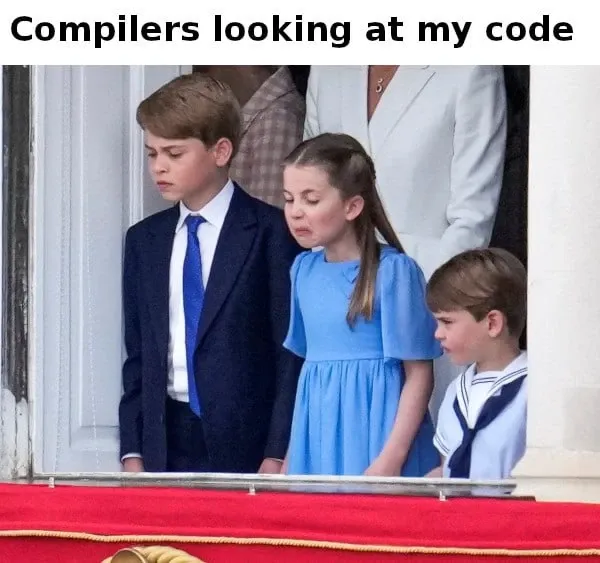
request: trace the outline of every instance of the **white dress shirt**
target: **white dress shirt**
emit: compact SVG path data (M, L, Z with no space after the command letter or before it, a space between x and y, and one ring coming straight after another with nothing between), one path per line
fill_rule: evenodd
M168 379L167 392L172 399L188 403L188 379L186 353L185 322L183 295L183 268L187 245L187 229L185 222L188 215L201 215L206 221L199 226L197 234L199 241L202 264L202 276L204 285L206 289L219 236L233 196L234 184L229 180L222 190L208 203L200 210L190 210L180 201L180 217L177 224L170 264L169 287L169 336L168 359Z

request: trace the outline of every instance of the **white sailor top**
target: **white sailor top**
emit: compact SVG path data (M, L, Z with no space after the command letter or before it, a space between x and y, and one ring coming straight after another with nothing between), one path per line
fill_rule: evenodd
M523 351L505 370L498 372L487 372L475 373L475 365L471 366L448 387L439 412L434 444L444 458L443 477L469 478L473 480L493 480L510 478L512 470L524 454L526 445L527 381L527 354Z

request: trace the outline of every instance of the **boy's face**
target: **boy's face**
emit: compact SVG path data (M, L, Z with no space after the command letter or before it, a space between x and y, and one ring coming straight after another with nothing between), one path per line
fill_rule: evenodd
M164 139L145 131L145 141L150 173L164 199L174 202L181 200L187 200L213 187L219 180L219 176L229 160L229 156L218 143L213 148L208 148L199 140L194 138L182 139Z
M484 358L491 342L502 328L497 326L499 320L497 316L498 312L494 310L480 321L476 320L471 313L465 310L456 311L440 311L434 314L437 321L437 328L434 336L439 340L442 347L454 364L463 365L479 362Z

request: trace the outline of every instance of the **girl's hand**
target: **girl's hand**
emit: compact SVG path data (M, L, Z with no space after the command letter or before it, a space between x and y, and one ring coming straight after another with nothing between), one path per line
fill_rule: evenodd
M288 459L287 454L282 465L281 469L280 474L285 475L287 475L288 469Z
M367 476L395 477L399 477L404 463L401 461L392 459L391 457L384 454L382 454L376 458L367 469L364 474Z

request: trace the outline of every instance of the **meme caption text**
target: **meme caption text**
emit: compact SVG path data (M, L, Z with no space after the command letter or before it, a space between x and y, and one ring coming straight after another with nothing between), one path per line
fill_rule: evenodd
M197 41L211 34L213 42L319 42L328 44L334 48L344 48L351 44L353 33L363 34L368 42L403 42L408 31L420 42L433 42L446 43L457 49L463 47L474 34L481 34L492 42L512 42L527 41L538 42L573 41L574 27L566 21L555 21L547 14L541 14L532 21L491 21L481 28L468 21L423 21L406 23L394 15L386 21L372 21L359 26L364 29L354 31L350 21L339 21L328 23L317 21L305 21L302 15L297 15L294 20L275 15L269 20L244 23L215 15L211 23L168 21L164 22L144 21L136 15L120 15L113 21L44 21L25 15L13 19L10 28L11 36L18 41L64 42L87 43L99 49L107 42L167 41Z

